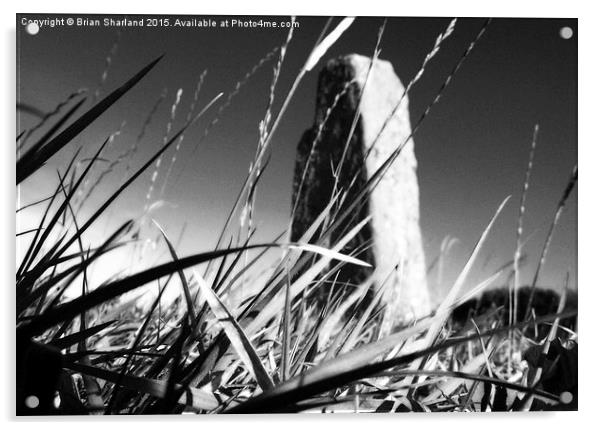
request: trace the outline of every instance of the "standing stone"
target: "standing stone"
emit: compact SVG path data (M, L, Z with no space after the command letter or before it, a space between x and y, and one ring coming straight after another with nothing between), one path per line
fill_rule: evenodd
M378 60L374 62L367 78L371 58L353 54L329 61L319 76L316 112L314 126L305 132L298 146L293 187L293 207L299 193L298 204L293 217L292 240L298 240L331 200L335 182L333 173L345 153L337 189L350 192L344 203L349 204L384 162L410 135L411 129L406 96L381 133L381 129L394 110L405 89L388 61ZM328 239L327 245L332 245L367 215L371 215L371 221L342 252L349 252L364 247L358 257L374 265L374 270L348 265L344 265L337 280L357 286L374 271L373 292L382 285L384 289L382 300L385 309L380 332L385 334L397 327L429 313L431 309L427 284L423 248L419 222L419 196L413 140L409 139L403 150L360 206L354 209ZM360 116L346 152L344 150L357 108ZM308 166L302 186L301 179L307 162ZM365 88L360 102L360 95L365 82Z

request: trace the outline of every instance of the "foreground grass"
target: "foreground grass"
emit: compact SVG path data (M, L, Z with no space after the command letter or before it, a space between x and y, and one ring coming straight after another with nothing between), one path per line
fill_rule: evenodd
M117 248L136 247L140 221L130 220L109 235L101 246L90 250L82 235L107 213L108 208L148 167L155 166L170 147L178 147L186 130L220 101L220 93L196 113L190 113L183 128L167 134L160 149L139 168L132 170L125 181L81 224L78 211L87 201L77 199L112 137L107 137L91 158L82 160L78 150L59 176L55 193L35 204L46 206L37 228L25 233L33 237L16 274L17 340L17 414L56 414L251 413L317 411L351 411L362 412L532 410L577 407L575 306L567 305L567 292L562 293L553 309L538 307L536 278L526 291L514 286L505 301L489 300L486 306L474 304L474 297L498 281L499 271L460 297L465 280L507 199L492 209L491 221L484 227L459 277L433 314L379 338L379 324L383 306L377 285L372 295L370 281L358 286L352 301L338 287L337 275L345 265L368 266L357 258L368 244L348 247L370 219L359 219L336 237L344 220L365 203L367 196L403 149L404 141L356 196L335 189L332 200L297 243L279 239L269 243L253 244L254 194L266 165L269 143L301 80L354 20L346 19L317 43L272 121L274 93L293 29L280 47L255 159L213 250L183 257L158 224L154 225L172 261L127 276L117 277L96 288L89 288L87 274L91 266ZM159 57L70 123L84 104L83 97L57 119L45 118L47 132L34 143L23 142L31 133L19 133L18 144L23 153L17 161L17 185L25 181L128 92L157 65ZM412 130L420 127L490 23L488 19ZM148 285L159 287L154 302L141 306L135 297L123 301L120 297ZM412 83L416 82L455 27L454 19L438 38ZM576 181L576 169L561 199L542 252L542 264L562 208ZM281 257L268 263L267 277L254 275L274 247L281 250ZM183 293L166 306L162 293L174 283ZM237 302L229 298L244 282L254 293ZM81 286L79 296L66 299L65 292ZM325 300L313 300L317 291L327 291ZM377 41L374 58L385 26L383 22ZM237 213L241 224L232 228Z

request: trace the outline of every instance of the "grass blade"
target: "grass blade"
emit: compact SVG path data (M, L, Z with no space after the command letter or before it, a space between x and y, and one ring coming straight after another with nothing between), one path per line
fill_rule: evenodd
M551 224L546 237L540 258L537 265L533 280L531 284L529 298L525 313L525 319L529 316L533 304L534 294L540 272L545 262L547 254L554 232L567 201L577 181L578 173L577 165L575 165L572 171L569 181L557 206L554 218Z
M196 323L196 319L194 307L194 303L191 295L188 283L184 274L183 270L179 269L178 273L183 289L188 311L188 315L190 319L190 327L195 327ZM167 245L172 258L175 262L179 261L177 254L173 246L169 240L166 234L159 224L153 219L153 222L160 231Z
M195 278L200 287L202 293L207 301L213 312L222 324L224 331L230 340L232 345L247 368L254 376L263 390L266 391L273 388L274 384L257 353L244 331L233 316L212 289L208 283L195 272Z
M84 114L66 129L53 139L42 148L33 152L29 151L17 162L16 171L17 184L21 183L38 169L51 157L71 141L134 86L160 61L163 56L160 56L142 69L128 81L110 94Z
M133 376L128 375L124 375L121 379L120 385L133 390L145 393L160 398L164 398L168 384L162 381ZM179 403L191 406L198 410L212 410L219 406L219 404L215 396L200 389L186 386L184 395L179 399ZM115 383L120 379L120 375L118 373L92 366L89 366L78 363L67 363L66 367L77 372L81 372L94 377ZM176 384L176 389L182 389L182 386Z
M258 244L239 248L233 248L196 254L173 262L165 263L143 271L120 280L112 282L91 292L87 296L74 299L59 306L35 318L27 324L18 328L18 333L33 335L40 333L56 324L74 317L83 311L94 307L106 301L145 285L150 282L171 274L185 268L200 264L222 256L238 252L242 250L270 247L279 247L287 245L273 244Z
M111 321L93 326L86 329L58 339L52 341L49 344L61 350L69 347L78 343L83 340L88 338L102 331L113 324L117 321Z
M279 290L259 313L250 323L246 328L249 333L255 333L264 324L277 315L282 306L281 305L284 301L284 297L285 291ZM326 255L315 264L301 275L290 287L290 294L291 300L295 297L324 269L328 266L333 257ZM337 253L350 241L359 233L359 231L369 222L370 218L369 216L348 232L336 245L332 247L331 251Z
M360 366L354 365L337 368L330 363L340 360L340 356L329 363L330 372L323 372L324 365L318 367L293 378L275 387L271 392L262 394L225 412L228 413L249 413L276 412L296 402L355 381L359 379L370 377L390 368L408 364L442 350L473 340L487 337L502 333L507 333L509 329L525 327L534 322L521 322L510 327L506 326L481 333L477 333L445 341L427 348L390 359ZM573 315L577 312L566 312L562 314L551 315L534 320L538 324L558 318L562 319ZM422 325L423 331L426 326L432 322L430 319L425 319ZM414 369L409 371L412 375L416 375L423 371Z

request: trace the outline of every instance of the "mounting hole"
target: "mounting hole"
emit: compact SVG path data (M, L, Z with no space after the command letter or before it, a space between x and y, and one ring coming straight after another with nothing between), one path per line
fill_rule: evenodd
M571 27L565 26L567 27L562 27L559 32L561 38L567 40L571 39L573 35L573 30Z
M35 35L39 32L40 28L38 24L34 22L31 22L26 25L26 32L31 35Z
M34 395L29 395L25 400L25 404L27 408L33 409L37 408L39 406L40 402L38 397Z
M560 394L560 402L564 404L570 404L573 400L573 396L571 392L565 391Z

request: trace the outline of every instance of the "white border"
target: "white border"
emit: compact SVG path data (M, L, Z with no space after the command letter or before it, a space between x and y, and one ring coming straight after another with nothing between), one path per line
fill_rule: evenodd
M391 0L345 1L304 0L289 4L282 1L244 0L207 2L203 1L183 2L179 1L126 3L122 0L104 0L100 2L23 0L18 2L3 2L1 15L3 43L2 79L4 99L0 119L4 133L2 177L1 247L0 262L4 281L1 288L4 310L4 343L0 359L4 373L2 395L0 403L1 415L10 428L25 425L64 428L106 429L107 424L140 423L149 429L163 429L168 422L177 422L179 427L210 426L265 429L286 427L290 430L324 424L354 429L372 425L384 426L418 426L423 429L448 427L506 429L511 426L528 424L548 429L587 426L587 421L596 419L595 413L602 410L598 405L600 397L600 320L602 300L599 283L600 252L602 243L600 221L600 164L602 160L599 120L602 78L600 63L600 14L592 1L561 1L507 0L495 2L474 1L416 0L412 2ZM15 17L16 12L61 13L214 14L260 14L410 16L574 17L578 18L579 59L579 165L581 172L579 183L579 239L580 365L580 409L579 413L529 414L454 414L410 414L391 416L315 416L193 417L138 417L15 420L14 415L14 294L9 293L14 281L14 152L12 144L15 132Z

